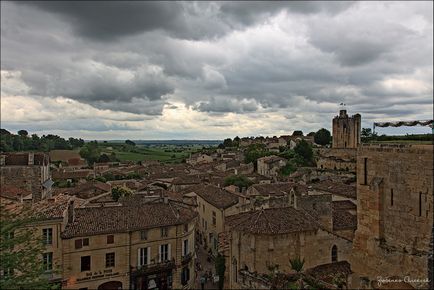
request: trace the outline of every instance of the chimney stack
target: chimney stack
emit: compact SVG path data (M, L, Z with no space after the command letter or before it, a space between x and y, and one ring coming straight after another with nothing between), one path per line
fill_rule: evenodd
M74 200L70 200L67 209L67 222L69 223L73 223L75 218L74 207Z

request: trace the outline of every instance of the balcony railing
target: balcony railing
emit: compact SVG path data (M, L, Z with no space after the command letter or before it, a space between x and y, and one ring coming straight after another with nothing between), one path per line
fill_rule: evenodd
M190 262L191 261L193 256L192 252L191 252L186 255L182 256L181 262L183 266L184 265Z
M131 271L132 275L139 276L143 274L147 274L156 272L167 271L172 269L176 267L174 258L173 259L162 262L152 262L149 264L144 265L136 267L131 266Z

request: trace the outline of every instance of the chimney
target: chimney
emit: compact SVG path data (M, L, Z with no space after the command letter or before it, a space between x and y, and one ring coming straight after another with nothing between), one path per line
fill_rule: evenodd
M68 205L67 210L67 222L70 223L74 222L75 217L74 208L74 200L71 200Z
M28 155L28 165L34 165L34 154L33 152L29 152Z

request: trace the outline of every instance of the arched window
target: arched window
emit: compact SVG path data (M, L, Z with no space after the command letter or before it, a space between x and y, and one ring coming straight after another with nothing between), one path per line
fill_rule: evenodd
M338 260L338 255L337 246L335 245L333 245L331 252L332 263L333 262L337 262Z

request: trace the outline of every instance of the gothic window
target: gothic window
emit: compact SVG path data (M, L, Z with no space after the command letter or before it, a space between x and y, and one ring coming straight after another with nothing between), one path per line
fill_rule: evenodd
M338 261L338 257L337 246L335 245L333 245L331 253L332 262L336 262Z

